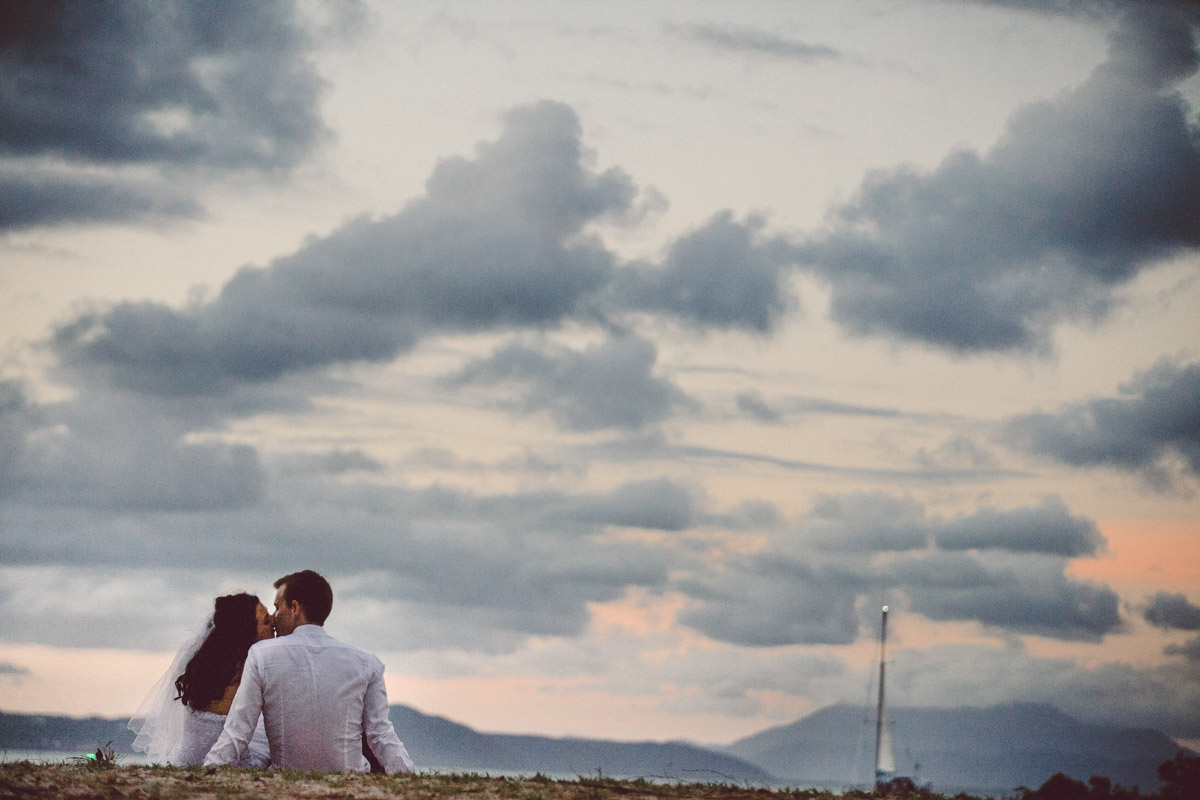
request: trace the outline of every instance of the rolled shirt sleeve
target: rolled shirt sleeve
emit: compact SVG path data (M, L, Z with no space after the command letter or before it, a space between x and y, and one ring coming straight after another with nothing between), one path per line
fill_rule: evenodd
M383 665L377 658L373 658L375 668L368 684L363 706L363 732L367 745L388 774L415 772L415 767L405 747L398 737L388 715L388 701L383 676Z
M263 689L262 672L253 645L247 656L240 684L234 698L222 732L204 759L204 765L210 766L240 763L246 754L259 723L263 708Z

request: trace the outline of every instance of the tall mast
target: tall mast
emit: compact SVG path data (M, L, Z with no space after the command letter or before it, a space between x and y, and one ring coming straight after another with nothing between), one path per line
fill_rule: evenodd
M894 770L894 758L890 752L884 753L884 743L886 726L885 719L885 689L886 643L888 607L882 606L882 616L880 640L880 662L878 700L876 723L876 746L875 775L877 782L886 774Z

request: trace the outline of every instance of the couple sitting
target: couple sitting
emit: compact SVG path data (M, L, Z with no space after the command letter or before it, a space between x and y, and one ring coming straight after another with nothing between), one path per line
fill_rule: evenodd
M322 626L332 607L332 591L326 579L310 569L285 576L276 581L275 612L273 618L255 596L246 594L219 597L205 631L183 649L129 724L137 734L133 749L145 752L152 763L263 766L310 770L411 772L415 767L390 723L382 662L372 654L330 637Z

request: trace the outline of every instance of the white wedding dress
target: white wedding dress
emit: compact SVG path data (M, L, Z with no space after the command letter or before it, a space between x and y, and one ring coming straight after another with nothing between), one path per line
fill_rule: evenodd
M222 732L226 716L209 712L193 710L189 708L184 715L181 739L176 746L175 751L169 755L166 763L179 766L201 765L210 749ZM246 752L238 765L244 767L264 767L270 764L269 747L261 714L258 724Z
M202 764L206 755L221 733L226 719L224 715L190 709L176 698L175 682L212 629L211 617L204 629L178 652L171 665L148 694L129 723L129 728L137 734L132 749L146 754L147 762L183 766ZM239 766L265 767L270 763L269 746L261 714L256 729Z

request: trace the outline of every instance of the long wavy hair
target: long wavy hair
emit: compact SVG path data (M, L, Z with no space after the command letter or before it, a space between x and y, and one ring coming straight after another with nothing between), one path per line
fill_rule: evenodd
M260 602L256 596L246 593L218 597L215 602L212 630L188 663L184 672L174 683L178 693L176 698L195 710L204 710L223 697L227 688L241 672L249 648L257 639L257 608Z

